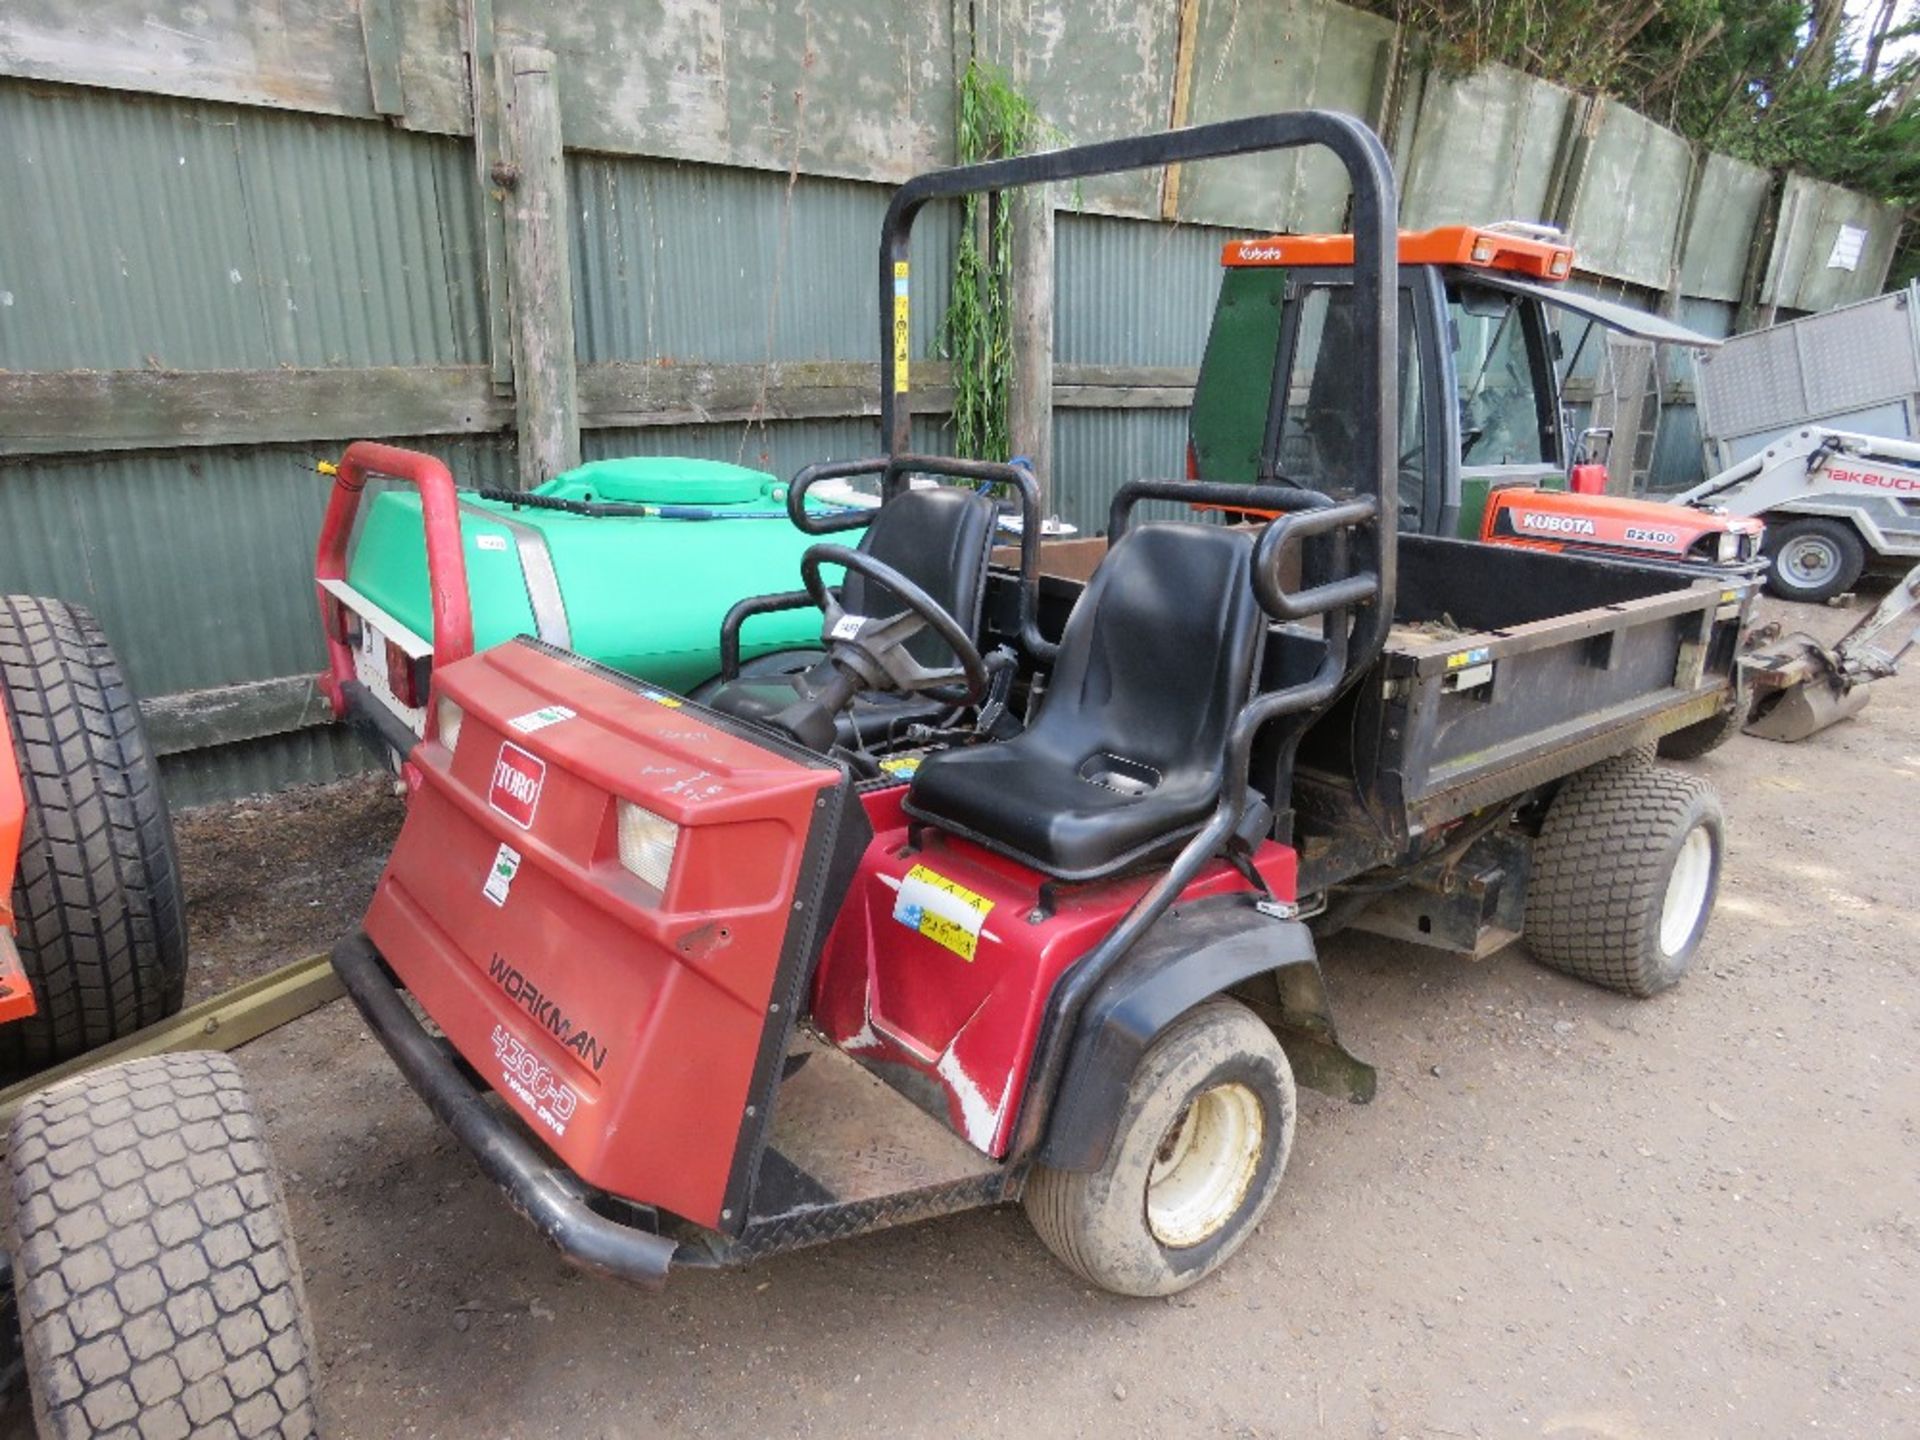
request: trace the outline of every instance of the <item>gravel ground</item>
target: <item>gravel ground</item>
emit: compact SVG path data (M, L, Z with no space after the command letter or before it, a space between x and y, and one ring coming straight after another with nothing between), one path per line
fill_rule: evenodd
M1049 1259L1013 1207L928 1223L728 1272L678 1276L657 1296L576 1274L547 1252L428 1117L346 1005L332 1006L242 1051L284 1173L323 1354L322 1406L331 1436L915 1436L1556 1437L1560 1440L1920 1435L1920 988L1920 899L1909 848L1920 813L1920 663L1851 723L1799 748L1741 738L1694 767L1722 789L1731 850L1717 916L1691 978L1667 996L1635 1003L1544 972L1518 946L1477 965L1360 935L1328 945L1329 979L1345 1039L1382 1070L1379 1099L1361 1108L1306 1094L1290 1174L1263 1229L1219 1276L1173 1301L1129 1302L1089 1291ZM227 932L307 954L358 901L313 894L307 929L225 904ZM348 868L360 896L381 850L308 852ZM384 845L384 798L370 791L357 843ZM1810 618L1831 635L1848 617L1827 610Z

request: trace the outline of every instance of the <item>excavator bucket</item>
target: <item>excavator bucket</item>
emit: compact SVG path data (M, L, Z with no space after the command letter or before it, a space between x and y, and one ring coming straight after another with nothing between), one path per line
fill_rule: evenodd
M1896 674L1901 657L1920 639L1920 566L1913 568L1874 608L1830 648L1802 632L1781 637L1777 622L1752 634L1753 647L1740 657L1740 679L1753 698L1743 730L1759 737L1790 743L1803 740L1859 712L1867 704L1869 682Z
M1858 713L1870 699L1870 691L1863 686L1845 687L1822 676L1762 696L1743 727L1745 733L1788 744L1804 740Z
M1786 743L1799 742L1861 711L1869 697L1869 690L1846 676L1841 657L1806 634L1792 634L1765 644L1741 656L1742 679L1753 698L1743 730L1758 737Z

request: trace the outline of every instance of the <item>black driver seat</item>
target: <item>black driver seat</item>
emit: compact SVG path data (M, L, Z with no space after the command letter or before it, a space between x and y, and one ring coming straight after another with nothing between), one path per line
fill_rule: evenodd
M1244 532L1188 523L1150 523L1127 532L1099 566L1068 620L1048 692L1036 722L1013 740L941 752L920 765L904 805L908 814L1012 857L1060 880L1079 881L1105 876L1175 846L1197 831L1215 806L1224 779L1226 734L1236 714L1251 696L1266 626L1251 583L1252 536Z
M977 640L996 523L998 506L989 495L956 487L938 486L907 490L881 505L856 547L918 585ZM931 723L952 709L952 702L925 695L866 692L857 697L851 710L836 717L836 742L850 749L880 741L905 723ZM794 668L786 673L745 674L722 685L703 701L726 714L763 723L806 695L805 674L819 656L810 651L790 658ZM854 572L846 575L839 599L847 615L886 618L907 608L887 587ZM956 664L952 650L930 630L923 630L906 641L906 649L922 666L941 668Z

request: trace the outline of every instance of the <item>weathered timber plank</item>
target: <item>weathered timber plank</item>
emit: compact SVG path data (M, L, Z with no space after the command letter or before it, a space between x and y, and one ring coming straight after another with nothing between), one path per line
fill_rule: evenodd
M130 1035L0 1090L0 1149L4 1149L5 1129L24 1101L38 1091L104 1065L189 1049L231 1051L340 997L345 991L327 955L316 955L292 963L208 999Z
M573 313L566 172L563 157L555 55L550 50L516 46L497 59L498 98L505 111L512 170L505 205L507 257L511 271L509 295L514 343L517 452L521 489L531 489L580 464L577 368Z
M878 414L879 366L858 361L792 361L763 364L705 365L607 362L580 368L581 421L587 427L601 428L765 419L806 419ZM912 396L916 413L944 413L952 402L945 364L916 363L913 373L918 384Z
M497 431L512 422L513 402L496 394L486 366L293 369L250 371L132 371L0 372L0 456L285 443ZM877 414L878 365L854 361L793 361L768 364L704 365L608 362L578 368L580 424L591 429L743 420L830 418ZM1178 408L1189 404L1197 372L1183 367L1055 365L1053 404L1062 408ZM947 366L925 360L915 364L914 412L944 414L952 403Z
M313 674L280 677L145 699L141 703L142 718L151 750L161 756L271 736L330 722L333 714L319 691Z
M501 428L511 417L511 401L497 398L485 366L332 368L236 371L76 371L0 372L0 456L349 439L357 437L486 432Z

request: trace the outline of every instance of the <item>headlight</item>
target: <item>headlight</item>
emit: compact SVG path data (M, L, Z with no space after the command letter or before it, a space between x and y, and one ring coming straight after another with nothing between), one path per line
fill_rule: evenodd
M1741 559L1742 537L1738 532L1727 531L1720 534L1718 538L1718 560L1723 563L1729 563Z
M617 803L617 836L619 861L625 869L656 890L665 892L674 857L679 828L676 824L631 802L621 801Z
M457 745L463 714L461 708L454 702L443 696L438 698L436 708L438 739L451 752Z

